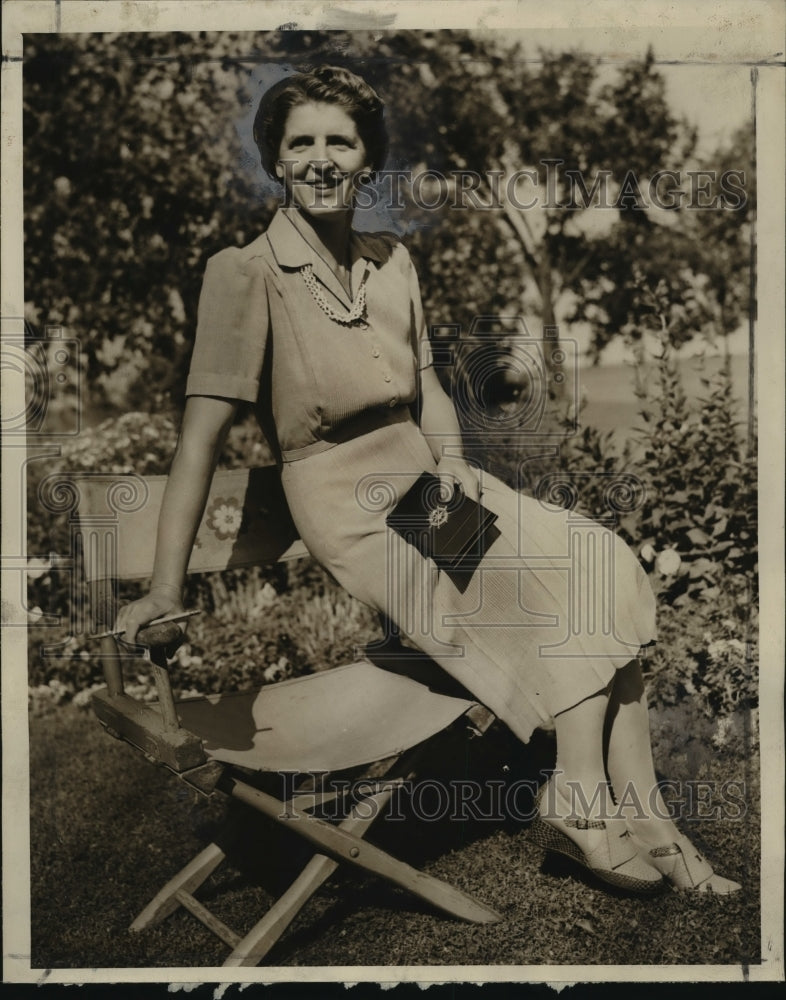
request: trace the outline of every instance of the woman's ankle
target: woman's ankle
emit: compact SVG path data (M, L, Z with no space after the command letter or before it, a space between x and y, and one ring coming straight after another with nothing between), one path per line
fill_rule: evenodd
M549 804L560 818L567 819L607 820L615 816L615 808L610 786L604 776L592 775L570 775L557 769L548 781L552 789Z
M669 819L648 816L646 817L626 817L626 822L631 833L644 845L650 848L667 846L675 842L681 834L673 822Z

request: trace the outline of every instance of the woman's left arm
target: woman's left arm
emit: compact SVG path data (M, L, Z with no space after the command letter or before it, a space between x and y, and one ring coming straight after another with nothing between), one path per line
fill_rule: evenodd
M420 426L438 466L437 471L447 490L452 492L453 485L458 481L467 496L476 501L479 497L479 483L477 471L466 462L462 455L462 436L460 426L452 400L444 391L433 368L429 366L420 371Z

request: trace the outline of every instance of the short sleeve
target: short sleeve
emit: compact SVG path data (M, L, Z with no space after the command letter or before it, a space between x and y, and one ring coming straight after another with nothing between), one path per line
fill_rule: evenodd
M416 359L418 371L431 366L433 362L427 326L425 321L418 277L412 261L408 254L409 280L409 289L412 335L412 344Z
M185 395L207 395L256 402L258 396L269 323L269 314L266 285L262 268L255 265L259 259L244 263L239 248L227 248L208 260L199 300L197 330Z

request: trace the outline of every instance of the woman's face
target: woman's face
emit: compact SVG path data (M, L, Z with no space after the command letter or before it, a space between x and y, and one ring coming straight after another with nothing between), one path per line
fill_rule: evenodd
M294 107L287 118L275 172L285 185L290 201L307 214L318 216L326 216L351 210L357 175L370 171L367 153L354 121L342 108L330 103L314 102Z

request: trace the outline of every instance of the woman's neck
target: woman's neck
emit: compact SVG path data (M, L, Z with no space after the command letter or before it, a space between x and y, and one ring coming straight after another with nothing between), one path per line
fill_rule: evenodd
M287 213L290 219L301 234L323 257L336 271L345 270L349 265L352 213L344 212L332 218L318 219L291 208Z

